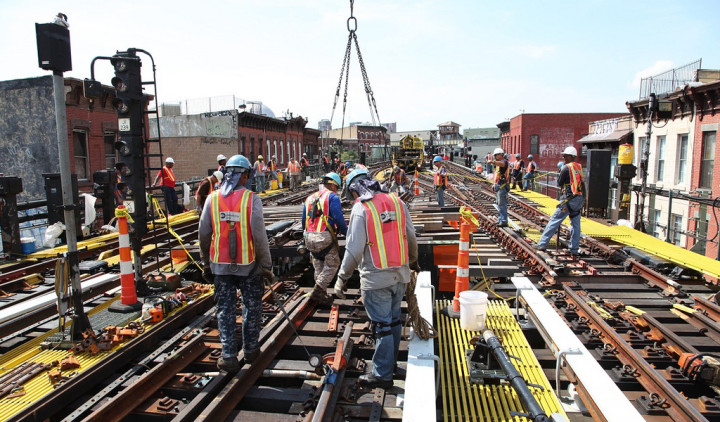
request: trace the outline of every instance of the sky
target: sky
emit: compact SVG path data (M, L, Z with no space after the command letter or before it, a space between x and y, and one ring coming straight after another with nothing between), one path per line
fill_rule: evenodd
M354 7L360 49L382 122L396 122L398 131L433 129L450 119L466 128L492 127L522 113L627 112L625 102L638 100L640 79L701 59L703 69L720 69L717 23L720 2L715 0L656 1L624 0L538 1L436 0L355 0ZM176 0L114 1L0 0L0 80L20 79L50 74L38 67L34 23L50 23L58 12L66 13L70 25L73 69L64 75L81 79L90 77L90 61L97 56L109 56L132 47L151 52L156 65L159 103L204 103L207 98L234 96L247 101L261 101L279 117L288 112L308 118L308 127L317 127L319 120L332 118L333 127L340 127L343 117L342 91L333 116L333 105L349 33L345 23L350 15L350 0L208 0L198 1ZM372 121L355 48L351 57L345 122ZM113 71L108 61L97 61L95 78L109 86ZM143 80L151 79L151 65L143 55Z

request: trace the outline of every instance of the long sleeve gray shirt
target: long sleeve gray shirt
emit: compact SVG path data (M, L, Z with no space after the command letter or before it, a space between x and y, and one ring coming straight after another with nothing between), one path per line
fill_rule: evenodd
M257 264L256 272L262 269L271 270L272 266L271 256L264 222L262 201L257 194L252 193L252 207L250 223L250 228L252 233L255 257L255 262L247 265L237 265L236 271L230 271L231 264L214 263L210 263L210 267L213 274L220 275L228 275L245 276L250 275ZM198 232L200 244L201 257L205 263L209 262L211 244L213 231L212 224L212 204L211 197L208 197L199 221L199 228ZM219 194L219 190L212 193Z
M349 279L355 269L359 269L362 290L371 290L383 288L399 283L407 283L411 280L409 266L405 265L397 268L380 269L374 266L370 250L368 245L366 212L361 202L356 202L352 208L346 240L345 252L338 277L344 280ZM405 219L405 228L408 246L408 253L409 263L417 262L418 256L418 250L415 230L407 206L402 202Z

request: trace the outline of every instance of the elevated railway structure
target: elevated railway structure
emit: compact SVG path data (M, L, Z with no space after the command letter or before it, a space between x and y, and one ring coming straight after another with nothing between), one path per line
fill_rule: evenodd
M495 227L494 196L486 180L457 165L449 164L452 187L446 191L446 208L436 206L430 174L419 174L420 195L404 194L416 229L422 270L403 304L403 317L412 321L420 314L431 323L438 337L420 341L414 328L405 327L393 388L366 390L355 381L369 367L373 351L371 330L360 299L358 279L351 280L347 299L335 300L332 307L316 307L306 296L313 283L312 268L297 250L302 237L299 220L302 200L319 186L315 183L304 184L298 192L276 191L263 196L267 231L277 278L264 295L261 357L234 375L216 370L220 347L210 287L195 283L200 275L179 244L197 259L195 216L178 217L171 236L164 227L154 234L169 244L160 249L149 244L143 255L146 273L177 272L189 297L155 323L107 314L119 276L111 254L115 240L102 237L82 251L83 262L105 261L85 278L87 306L94 331L82 339L83 349L70 352L63 347L54 307L53 253L0 267L0 288L6 293L0 303L0 420L414 420L525 420L523 403L508 383L478 379L468 362L477 332L465 331L445 311L454 294L459 243L457 226L460 206L468 207L480 223L469 245L471 289L485 291L491 296L486 325L498 335L544 413L556 420L615 420L619 414L627 420L680 421L716 420L720 417L717 366L712 360L720 347L720 308L714 298L716 286L706 281L716 270L700 260L677 263L684 271L681 278L626 252L625 246L654 248L632 233L583 220L582 257L573 259L565 247L566 231L543 253L531 248L547 221L553 200L533 192L510 194L510 228ZM136 330L115 344L107 344L108 335L119 330ZM370 168L372 174L385 170L389 162ZM672 264L672 249L661 257ZM3 321L13 308L17 316ZM351 203L343 204L348 218ZM74 356L81 366L69 365Z

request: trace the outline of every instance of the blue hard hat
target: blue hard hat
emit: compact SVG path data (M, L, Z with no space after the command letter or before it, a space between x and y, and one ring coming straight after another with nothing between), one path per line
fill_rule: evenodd
M514 156L517 158L521 158L521 154L518 153Z
M531 154L530 154L526 157L529 159L533 159L533 155Z
M369 178L369 173L367 169L355 169L347 175L346 180L346 197L352 201L353 199L349 189L352 184L356 181Z
M351 164L350 160L349 162L348 160L345 164L346 166L350 166Z
M331 172L326 174L323 178L323 183L333 183L337 185L339 188L342 184L342 181L340 177L337 173L333 172Z
M245 156L241 155L233 155L226 163L226 168L229 170L236 167L235 171L243 171L238 169L237 168L245 169L246 172L252 168L251 164L249 160Z
M438 154L438 156L436 156L433 158L433 162L443 161L442 160L442 156L441 158Z
M558 169L562 169L563 165L564 167L565 162L563 161L559 161L557 164Z

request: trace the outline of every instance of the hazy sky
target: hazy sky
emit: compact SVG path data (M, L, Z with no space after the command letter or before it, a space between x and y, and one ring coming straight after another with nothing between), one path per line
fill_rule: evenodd
M626 111L625 102L638 99L640 76L649 76L703 58L703 68L720 69L719 32L720 0L652 1L613 1L583 0L565 1L355 0L354 14L358 22L357 36L382 122L396 122L399 131L429 129L450 119L466 127L491 127L524 111L529 113ZM156 61L159 100L166 103L233 94L245 100L260 100L280 116L286 109L309 119L309 127L317 127L317 122L330 116L348 36L346 21L350 13L349 0L272 0L198 1L132 0L116 1L0 0L1 81L49 74L38 68L34 23L50 22L58 11L69 16L74 69L65 76L89 78L91 58L134 47L149 51ZM370 121L357 56L353 48L346 121ZM109 62L97 62L96 78L109 85L112 73ZM340 127L341 103L333 120L333 127ZM150 65L144 60L144 79L150 79Z

